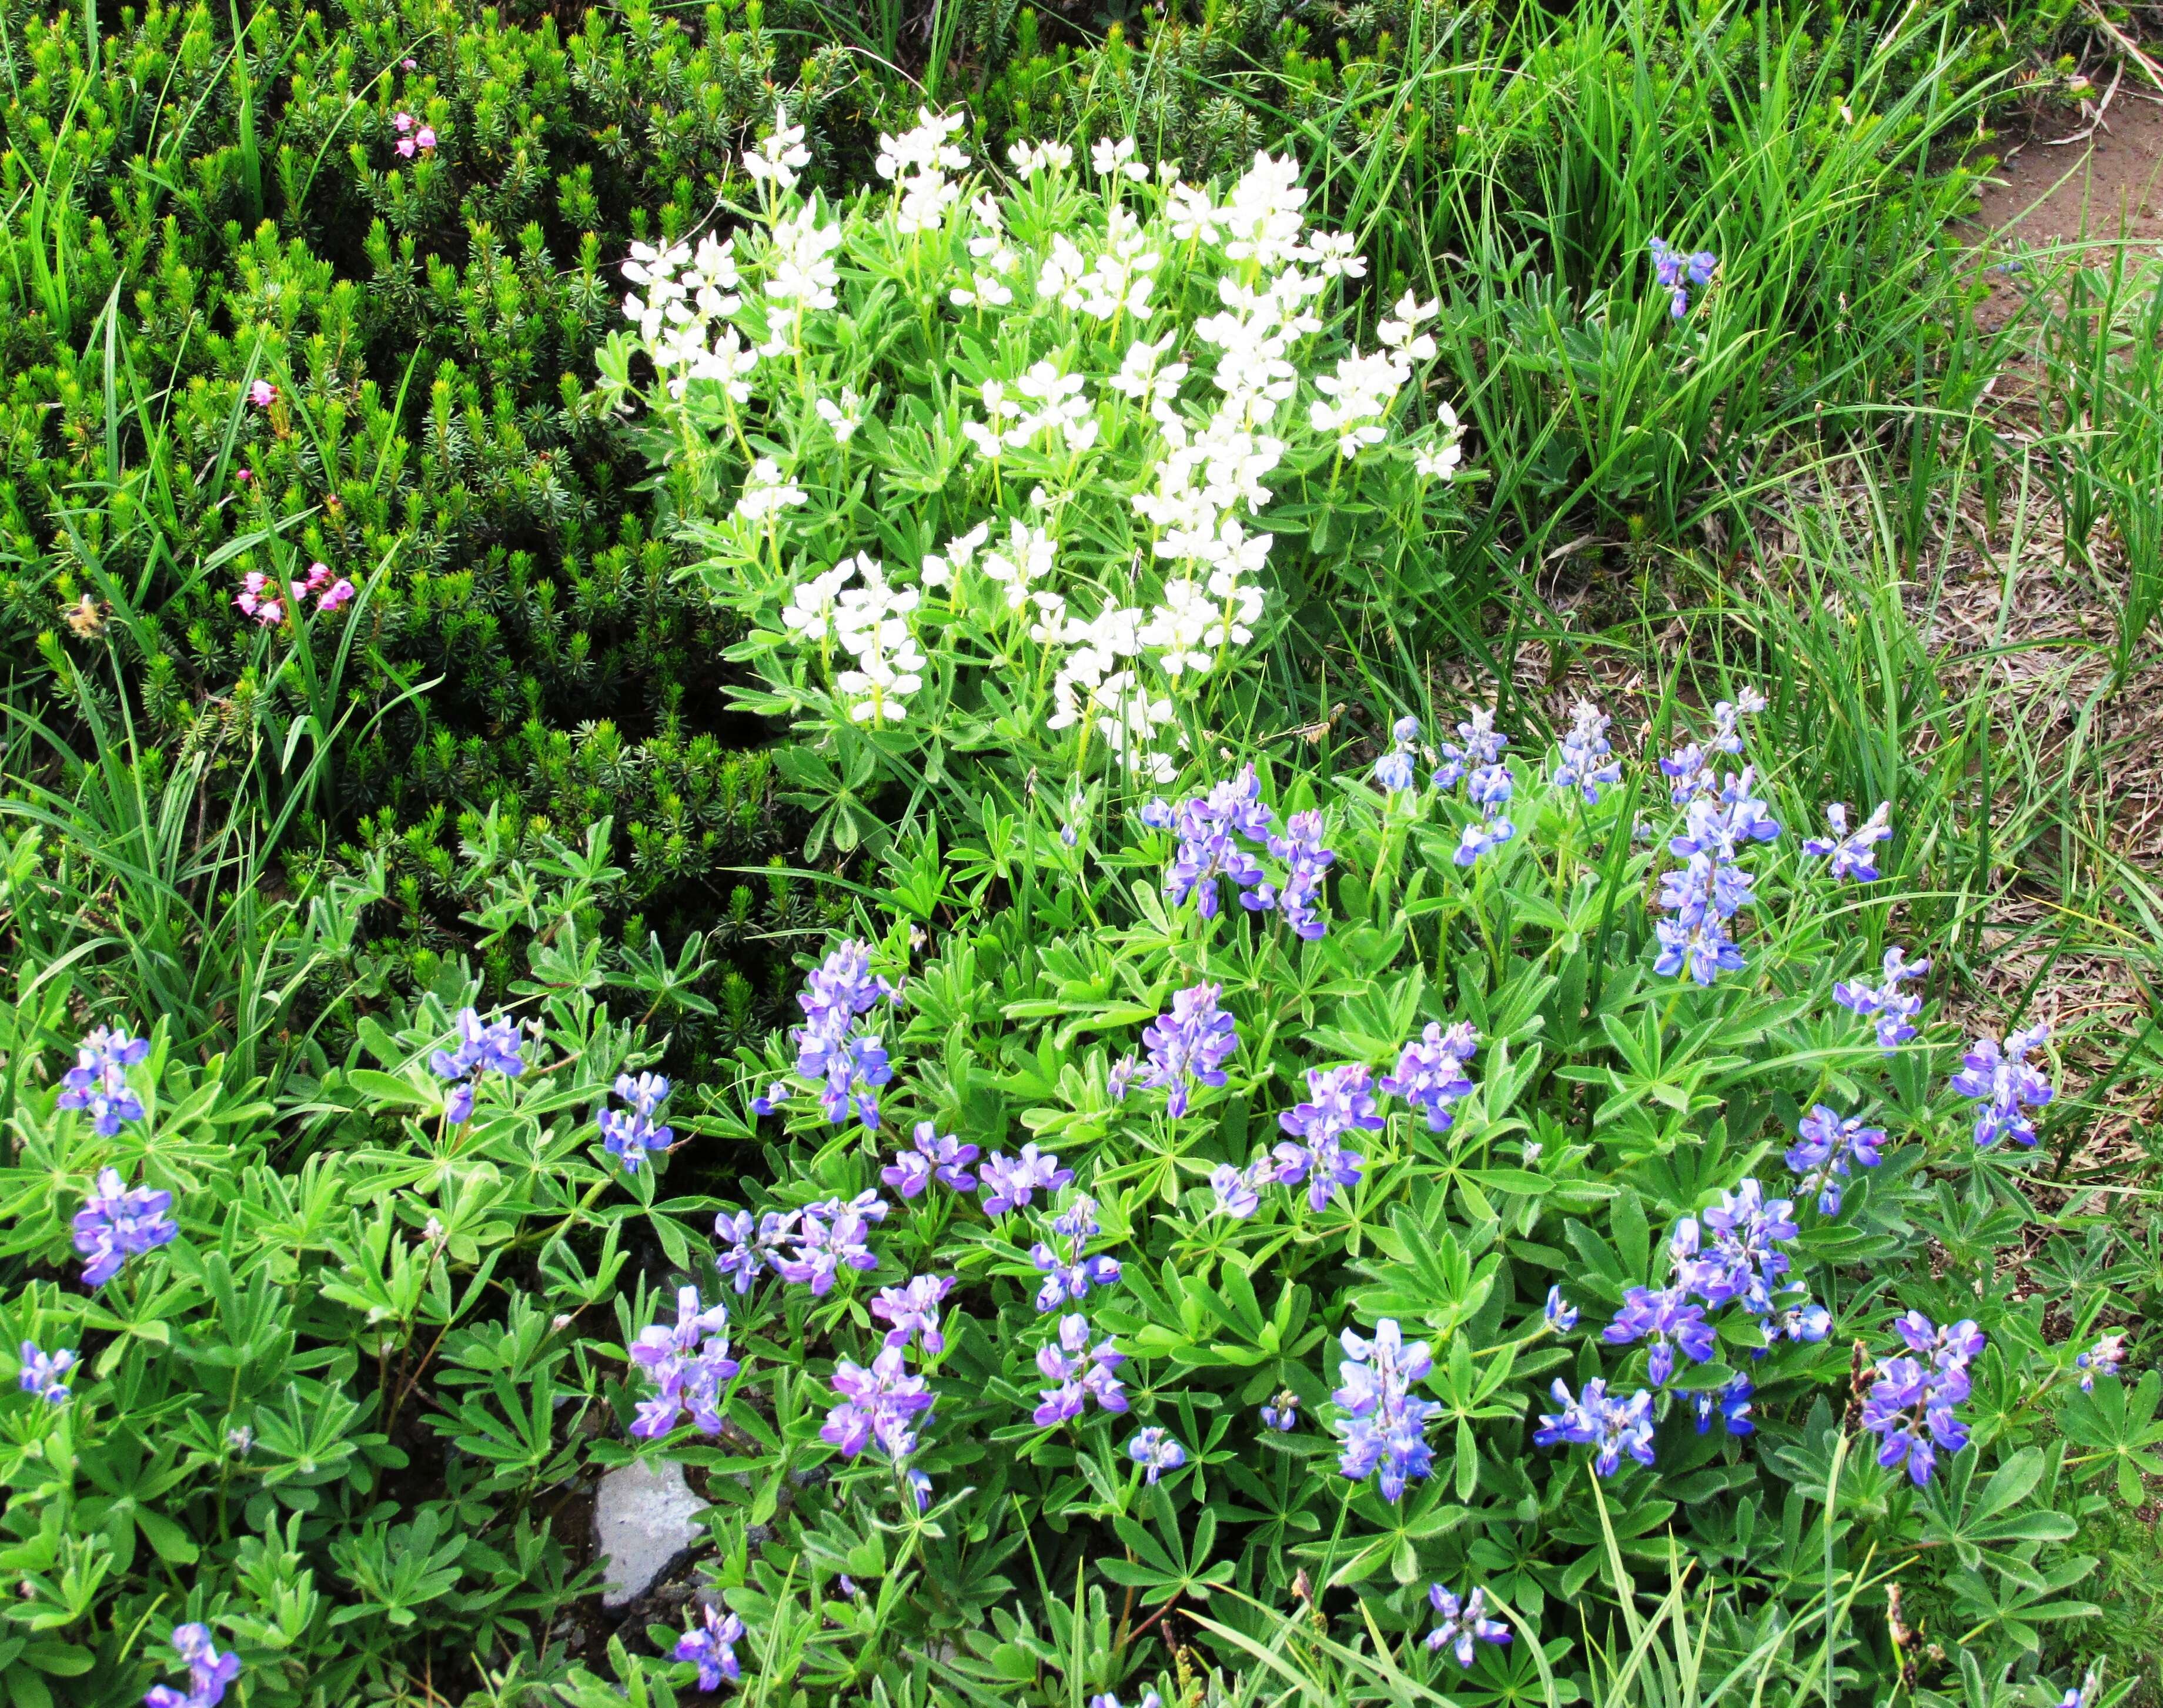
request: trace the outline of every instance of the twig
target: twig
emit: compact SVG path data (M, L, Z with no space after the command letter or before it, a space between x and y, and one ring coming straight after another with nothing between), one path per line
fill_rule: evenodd
M2093 0L2085 0L2084 8L2094 23L2117 45L2123 53L2137 63L2159 90L2163 90L2163 71L2131 39L2117 26L2109 20Z

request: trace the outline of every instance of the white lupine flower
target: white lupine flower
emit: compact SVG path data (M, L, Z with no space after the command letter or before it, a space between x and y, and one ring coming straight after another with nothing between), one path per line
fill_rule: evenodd
M985 577L1005 588L1004 601L1009 610L1020 611L1027 603L1032 584L1050 574L1055 556L1055 546L1047 532L1014 519L1010 524L1008 537L998 548L987 553L982 567Z
M1462 427L1453 410L1446 403L1439 406L1440 432L1433 443L1417 448L1414 454L1415 472L1422 478L1448 482L1453 479L1462 461Z
M1147 166L1135 159L1137 146L1134 138L1129 136L1117 139L1100 139L1092 145L1092 163L1093 169L1100 176L1117 175L1132 182L1144 182L1150 175Z
M856 655L856 668L839 671L835 678L836 689L850 699L849 715L853 722L902 721L906 713L906 699L922 687L922 672L926 662L913 636L906 636L891 649L872 647Z
M1439 308L1438 299L1422 305L1414 293L1407 291L1393 309L1394 318L1383 320L1376 327L1377 339L1385 348L1396 351L1406 361L1428 360L1435 355L1437 348L1431 336L1416 332L1420 324L1435 317Z
M805 505L808 495L783 472L777 462L770 458L757 458L741 493L733 513L739 518L755 526L764 524L788 509Z
M851 387L844 386L839 401L822 396L817 399L815 407L817 414L828 426L838 443L847 443L862 424L865 401Z
M1295 257L1300 244L1307 191L1299 185L1297 163L1291 156L1277 157L1259 151L1253 165L1234 186L1230 200L1223 209L1227 230L1223 252L1234 261L1254 261L1265 269L1275 269Z
M971 163L969 155L950 141L966 124L966 116L961 113L934 115L928 107L919 107L917 126L898 138L882 133L875 169L881 178L892 182L912 171L945 173L965 170Z
M1339 454L1353 458L1386 437L1382 420L1399 390L1410 376L1409 368L1401 357L1380 354L1364 355L1355 354L1340 359L1333 375L1316 376L1313 385L1322 396L1310 405L1310 423L1318 431L1338 433Z
M870 216L889 232L954 231L935 288L955 308L998 315L996 341L967 322L1007 374L972 382L959 426L978 459L1082 454L1099 443L1100 422L1150 417L1131 443L1155 468L1121 457L1102 486L1044 469L1024 505L950 538L898 587L873 556L854 555L814 575L801 563L778 624L799 647L814 647L836 719L887 726L903 720L932 670L981 656L970 647L927 661L931 640L914 631L919 606L977 568L998 598L954 604L962 634L1003 653L998 664L1050 687L1047 731L1083 745L1098 737L1137 777L1170 781L1186 744L1175 716L1202 678L1254 641L1268 608L1272 486L1297 444L1303 467L1315 434L1354 457L1383 438L1399 393L1434 346L1422 329L1436 308L1408 296L1381 327L1380 348L1312 375L1309 342L1322 331L1325 297L1367 270L1352 237L1309 228L1295 163L1262 153L1218 204L1210 191L1179 181L1176 161L1147 167L1133 138L1107 138L1086 152L1111 195L1080 204L1061 230L1018 240L1008 230L1009 204L966 179L961 118L921 112L913 130L879 139L878 170L892 196ZM850 220L812 196L736 237L635 249L626 267L626 312L673 396L695 378L720 387L731 405L731 432L776 434L814 414L840 444L851 444L872 407L834 372L825 328L837 313L864 312L867 286L840 265ZM759 458L732 505L741 522L772 529L809 498L776 458ZM772 134L743 156L748 176L788 192L810 162L801 130L777 109ZM1147 489L1129 498L1150 554L1110 563L1095 512L1139 478ZM1463 459L1456 418L1445 410L1411 450L1421 479L1448 480ZM1073 170L1076 150L1047 142L1005 150L1016 179ZM1113 325L1134 322L1116 360L1077 354L1076 325ZM1125 202L1121 186L1155 176L1163 198ZM934 397L951 378L924 375L894 382ZM1013 614L1004 634L982 633L987 604ZM751 344L738 325L747 295L762 301ZM1193 286L1217 296L1193 318L1181 306ZM690 426L717 441L721 424L707 416Z
M1308 238L1302 259L1315 265L1321 279L1331 279L1341 276L1354 280L1364 277L1367 270L1365 258L1359 254L1356 238L1347 233L1316 232Z
M836 600L833 614L834 636L845 648L861 658L899 648L909 640L911 631L906 619L920 596L917 589L895 589L884 581L882 570L867 558L858 558L857 568L865 579L865 585L845 588Z
M1200 584L1182 579L1166 583L1160 603L1152 609L1139 635L1144 647L1157 656L1158 664L1175 682L1190 670L1198 674L1207 673L1213 665L1215 647L1226 637L1221 608Z
M960 202L963 186L935 174L922 173L906 181L896 213L897 229L906 234L940 229L951 209Z
M1044 257L1037 275L1035 290L1039 299L1065 302L1088 265L1085 257L1068 238L1055 233L1049 253Z
M772 133L744 155L742 164L746 174L757 182L772 182L783 193L793 190L802 168L809 165L811 156L805 144L804 128L788 124L785 107L777 104Z
M1041 170L1061 172L1071 170L1074 158L1072 148L1063 142L1046 140L1030 144L1016 143L1009 146L1008 158L1014 170L1025 180Z
M982 521L966 533L949 541L944 555L926 555L921 567L921 578L924 584L936 588L950 585L956 575L972 562L977 551L983 546L989 537L989 523Z
M738 291L741 282L732 245L710 233L702 238L694 255L690 259L687 283L699 316L711 319L734 315L742 305Z
M1067 449L1076 452L1088 448L1097 439L1098 429L1092 407L1083 394L1087 382L1083 375L1061 374L1056 363L1046 358L1035 363L1015 384L1016 390L1038 406L1005 434L1008 445L1017 449L1027 446L1047 431L1058 432Z
M1063 305L1107 322L1123 313L1142 321L1153 312L1147 301L1154 286L1153 273L1163 259L1160 252L1149 249L1147 234L1122 207L1113 208L1106 245L1090 268L1060 298Z
M838 268L832 257L842 242L843 229L840 223L821 227L816 203L808 202L776 222L772 228L773 254L772 270L763 288L770 300L802 310L825 311L837 306Z
M681 244L658 247L633 242L630 256L621 266L624 276L633 284L645 287L644 293L627 293L622 307L626 317L637 324L642 338L651 343L659 337L664 326L672 321L681 325L690 315L683 302L689 292L678 276L691 257L688 247Z
M1228 215L1212 202L1207 190L1181 181L1174 185L1169 193L1165 213L1169 232L1180 243L1215 244L1218 240Z
M1164 418L1189 371L1188 364L1180 361L1158 365L1172 344L1176 334L1169 333L1155 343L1139 339L1131 342L1118 372L1103 380L1104 386L1144 406L1160 420Z
M994 229L992 233L970 238L967 246L970 254L983 265L973 273L970 286L950 290L950 300L956 307L1003 307L1013 302L1014 291L1003 280L1018 268L1019 259Z
M1029 638L1040 645L1055 645L1062 639L1066 629L1066 600L1056 592L1040 590L1029 595L1029 601L1038 614L1027 630Z
M836 600L853 574L854 562L846 561L797 584L781 616L785 627L809 642L823 640L830 634Z

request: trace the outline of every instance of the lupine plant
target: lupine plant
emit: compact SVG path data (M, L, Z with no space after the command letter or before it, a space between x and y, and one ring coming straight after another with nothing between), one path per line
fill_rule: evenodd
M1608 1578L1606 1534L1648 1565L1674 1538L1734 1601L1802 1611L1844 1584L1884 1605L1881 1557L1899 1560L1906 1617L2019 1648L2092 1566L2061 1549L2109 1454L2067 1452L2121 1364L2124 1341L2082 1321L2064 1340L1958 1229L2023 1204L2025 1151L1991 1143L2049 1098L2041 1035L1968 1044L1928 1022L1920 962L1841 925L1854 909L1890 925L1892 886L1789 827L1815 810L1779 800L1752 752L1762 699L1743 691L1664 752L1627 759L1584 705L1550 753L1524 750L1490 708L1469 708L1440 744L1406 716L1370 768L1322 778L1240 765L1163 796L1141 784L1070 840L1060 792L1040 789L1032 857L1062 877L1024 919L996 899L1017 877L974 848L899 850L888 908L809 967L800 1027L749 1061L723 1131L790 1160L770 1191L724 1206L715 1227L740 1374L665 1444L699 1462L741 1438L831 1476L762 1551L772 1507L750 1490L717 1490L710 1585L752 1632L788 1616L793 1577L866 1557L851 1538L888 1537L880 1644L948 1640L984 1655L973 1599L1008 1581L1001 1538L1038 1549L1046 1585L1093 1575L1118 1596L1126 1631L1191 1614L1260 1641L1283 1595L1354 1599L1411 1664L1467 1671L1490 1690L1531 1689ZM1163 1685L1144 1651L1118 1646L1079 1682L1103 1693ZM1975 1253L1932 1276L1925 1241ZM1990 1583L2045 1582L2009 1610Z
M1346 526L1420 538L1452 515L1461 454L1453 411L1417 401L1434 305L1405 295L1362 351L1337 335L1340 287L1366 270L1349 238L1312 224L1296 160L1261 153L1232 181L1197 184L1137 162L1133 139L1014 144L1003 160L977 162L958 142L963 116L923 111L914 129L881 138L876 186L839 204L803 189L804 130L783 107L742 162L759 197L704 233L631 252L622 331L601 354L602 390L626 408L700 551L706 589L752 628L733 652L761 678L740 703L797 722L846 781L948 774L961 753L1009 768L1055 765L1085 809L1097 775L1168 784L1212 726L1250 696L1256 647L1286 616L1291 588L1344 568ZM1234 819L1198 858L1247 883L1254 867ZM1291 861L1294 896L1318 877L1318 846Z

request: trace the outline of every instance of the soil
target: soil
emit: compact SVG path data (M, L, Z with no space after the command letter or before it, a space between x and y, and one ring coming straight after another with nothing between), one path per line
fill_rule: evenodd
M2044 258L2085 245L2098 246L2088 265L2106 263L2101 247L2123 237L2132 248L2129 263L2163 254L2163 92L2148 84L2139 66L2127 66L2113 93L2104 83L2077 112L2050 113L2008 148L1983 191L1973 226L1979 235L1991 234L1990 299L1977 307L1976 319L1982 330L1995 331L2009 318L2023 298L2023 276Z

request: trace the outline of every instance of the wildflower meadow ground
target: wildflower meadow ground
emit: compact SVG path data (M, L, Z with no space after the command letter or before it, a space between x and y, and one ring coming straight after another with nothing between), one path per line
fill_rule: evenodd
M1408 3L1272 20L1174 6L1099 34L1060 13L772 6L516 20L468 6L288 18L28 13L7 21L8 717L0 912L16 996L0 1026L1 1700L11 1707L683 1703L1260 1708L1263 1703L2138 1708L2159 1698L2163 1282L2145 690L2155 671L2158 262L2127 242L2030 256L2020 312L1982 331L1982 250L1959 234L1993 124L2103 113L2092 69L2145 65L2133 14L1593 8L1511 18ZM636 1574L620 1533L626 1489L652 1494Z

